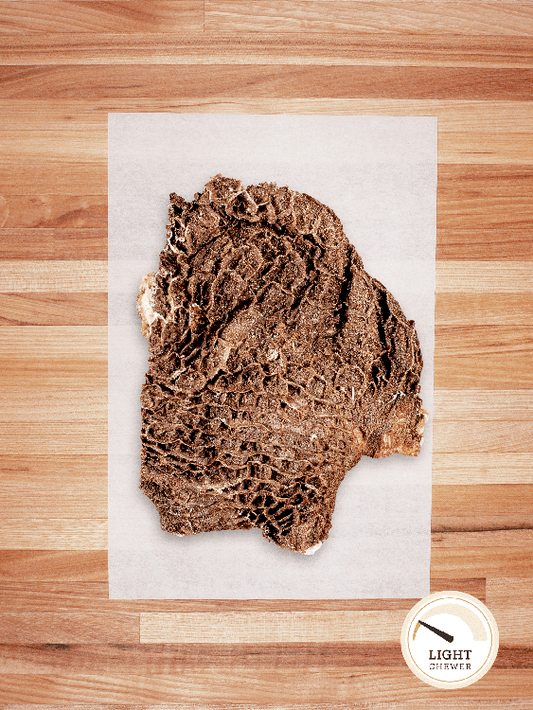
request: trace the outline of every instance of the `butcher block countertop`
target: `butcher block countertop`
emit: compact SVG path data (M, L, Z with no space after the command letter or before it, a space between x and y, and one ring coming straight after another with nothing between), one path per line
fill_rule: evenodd
M45 707L239 709L378 710L533 708L533 3L515 0L257 0L1 0L0 13L0 709ZM428 686L413 675L403 660L399 643L402 621L417 599L302 601L118 601L107 598L107 113L112 111L434 116L438 118L437 276L431 582L432 591L463 590L485 602L498 622L501 649L491 670L474 685L452 691ZM343 623L357 627L356 639L345 641ZM189 631L178 644L180 623Z

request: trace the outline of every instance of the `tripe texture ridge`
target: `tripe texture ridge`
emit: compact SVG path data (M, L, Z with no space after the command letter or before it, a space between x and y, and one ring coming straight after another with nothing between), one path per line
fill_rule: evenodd
M386 288L368 274L333 211L312 197L269 182L244 188L239 180L217 176L190 203L171 193L166 245L161 253L159 271L143 278L137 302L143 333L149 339L149 368L142 391L142 458L140 487L159 509L162 529L178 535L233 529L259 527L264 536L281 547L311 554L328 536L337 490L346 473L364 456L379 457L397 453L418 455L427 416L418 393L422 359L415 327Z

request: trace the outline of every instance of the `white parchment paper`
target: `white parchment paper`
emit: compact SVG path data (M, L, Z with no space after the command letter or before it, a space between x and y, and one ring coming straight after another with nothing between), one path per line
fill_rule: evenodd
M437 126L436 118L404 117L182 114L109 114L109 594L111 598L244 598L418 598L429 594L436 214ZM398 455L376 460L365 458L348 474L339 489L330 537L314 556L307 556L281 549L264 539L258 530L216 532L181 538L162 532L156 508L138 488L140 471L140 393L148 362L148 343L142 336L134 302L142 276L158 268L158 256L166 242L168 195L174 191L189 201L217 173L241 180L245 185L268 181L311 195L333 209L364 262L366 270L384 284L398 300L407 317L415 320L423 352L422 397L430 416L421 453L417 458Z

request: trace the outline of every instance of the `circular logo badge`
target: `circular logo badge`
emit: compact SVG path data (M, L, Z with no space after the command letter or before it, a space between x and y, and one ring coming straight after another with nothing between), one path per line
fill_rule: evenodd
M498 630L493 616L486 606L473 596L461 592L447 591L429 595L416 604L407 615L402 628L401 637L402 650L405 661L414 674L426 683L441 688L459 688L467 686L479 680L491 667L497 654L499 641Z

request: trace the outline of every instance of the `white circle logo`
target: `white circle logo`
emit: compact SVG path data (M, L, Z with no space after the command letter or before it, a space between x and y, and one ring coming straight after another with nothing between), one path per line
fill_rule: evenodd
M441 688L459 688L467 686L479 680L491 667L497 654L499 641L498 630L493 616L486 606L473 596L459 592L447 591L429 595L416 604L406 617L401 632L402 653L407 664L414 674L426 683Z

